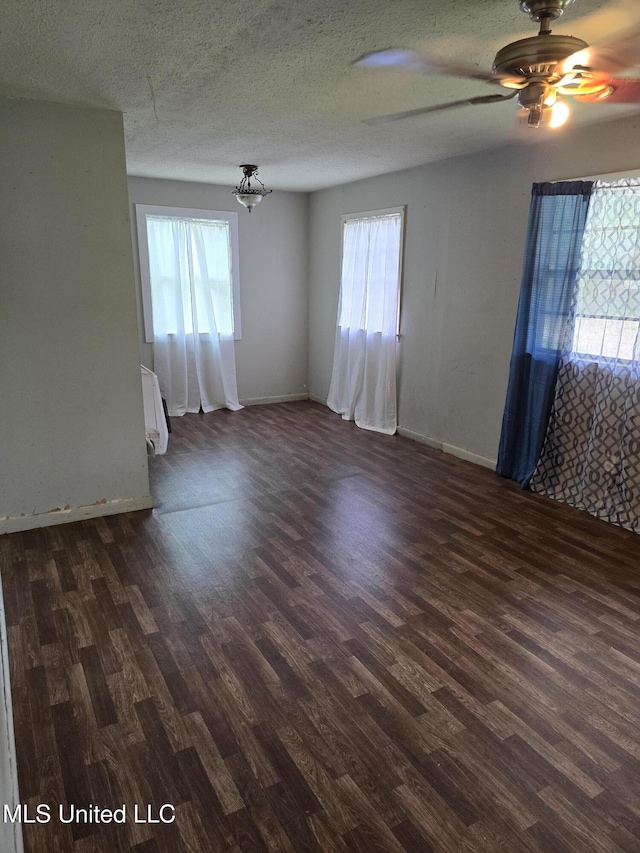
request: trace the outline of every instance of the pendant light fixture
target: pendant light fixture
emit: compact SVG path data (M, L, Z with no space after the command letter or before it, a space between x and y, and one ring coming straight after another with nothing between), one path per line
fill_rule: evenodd
M258 167L255 165L244 164L239 166L243 171L243 177L240 183L232 192L236 197L239 203L246 207L249 213L262 199L266 195L272 192L272 190L267 190L262 182L258 179ZM251 185L251 179L255 179L260 186L260 188Z

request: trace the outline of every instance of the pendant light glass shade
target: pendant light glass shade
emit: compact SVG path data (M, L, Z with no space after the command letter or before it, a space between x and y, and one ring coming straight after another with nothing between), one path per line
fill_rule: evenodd
M252 194L246 193L234 193L239 203L246 207L249 212L262 200L262 194L258 193L250 193Z
M232 192L236 197L239 203L246 207L249 213L262 199L266 195L273 191L267 190L262 182L257 178L258 170L258 166L245 164L240 166L243 171L243 178L239 185ZM252 178L260 184L260 188L251 185Z

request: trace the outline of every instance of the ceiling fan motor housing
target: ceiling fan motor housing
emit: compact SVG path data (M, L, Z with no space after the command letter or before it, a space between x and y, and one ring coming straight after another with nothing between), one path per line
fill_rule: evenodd
M522 76L533 81L539 81L552 84L560 78L560 74L555 75L555 69L559 62L576 52L588 47L587 43L581 39L566 35L541 34L508 44L497 53L493 65L494 72L505 75Z

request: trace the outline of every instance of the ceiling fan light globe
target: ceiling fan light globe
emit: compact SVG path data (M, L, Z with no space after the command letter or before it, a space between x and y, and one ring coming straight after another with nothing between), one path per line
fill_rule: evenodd
M558 100L551 108L551 111L549 123L549 128L558 128L565 124L569 117L570 112L569 106L563 101Z

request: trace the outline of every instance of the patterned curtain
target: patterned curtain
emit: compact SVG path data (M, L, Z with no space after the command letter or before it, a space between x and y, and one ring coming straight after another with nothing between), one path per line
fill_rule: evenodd
M551 416L541 456L530 483L531 489L632 530L640 530L640 182L635 179L610 183L598 182L593 190L584 233L581 265L577 279L567 349L562 355Z

